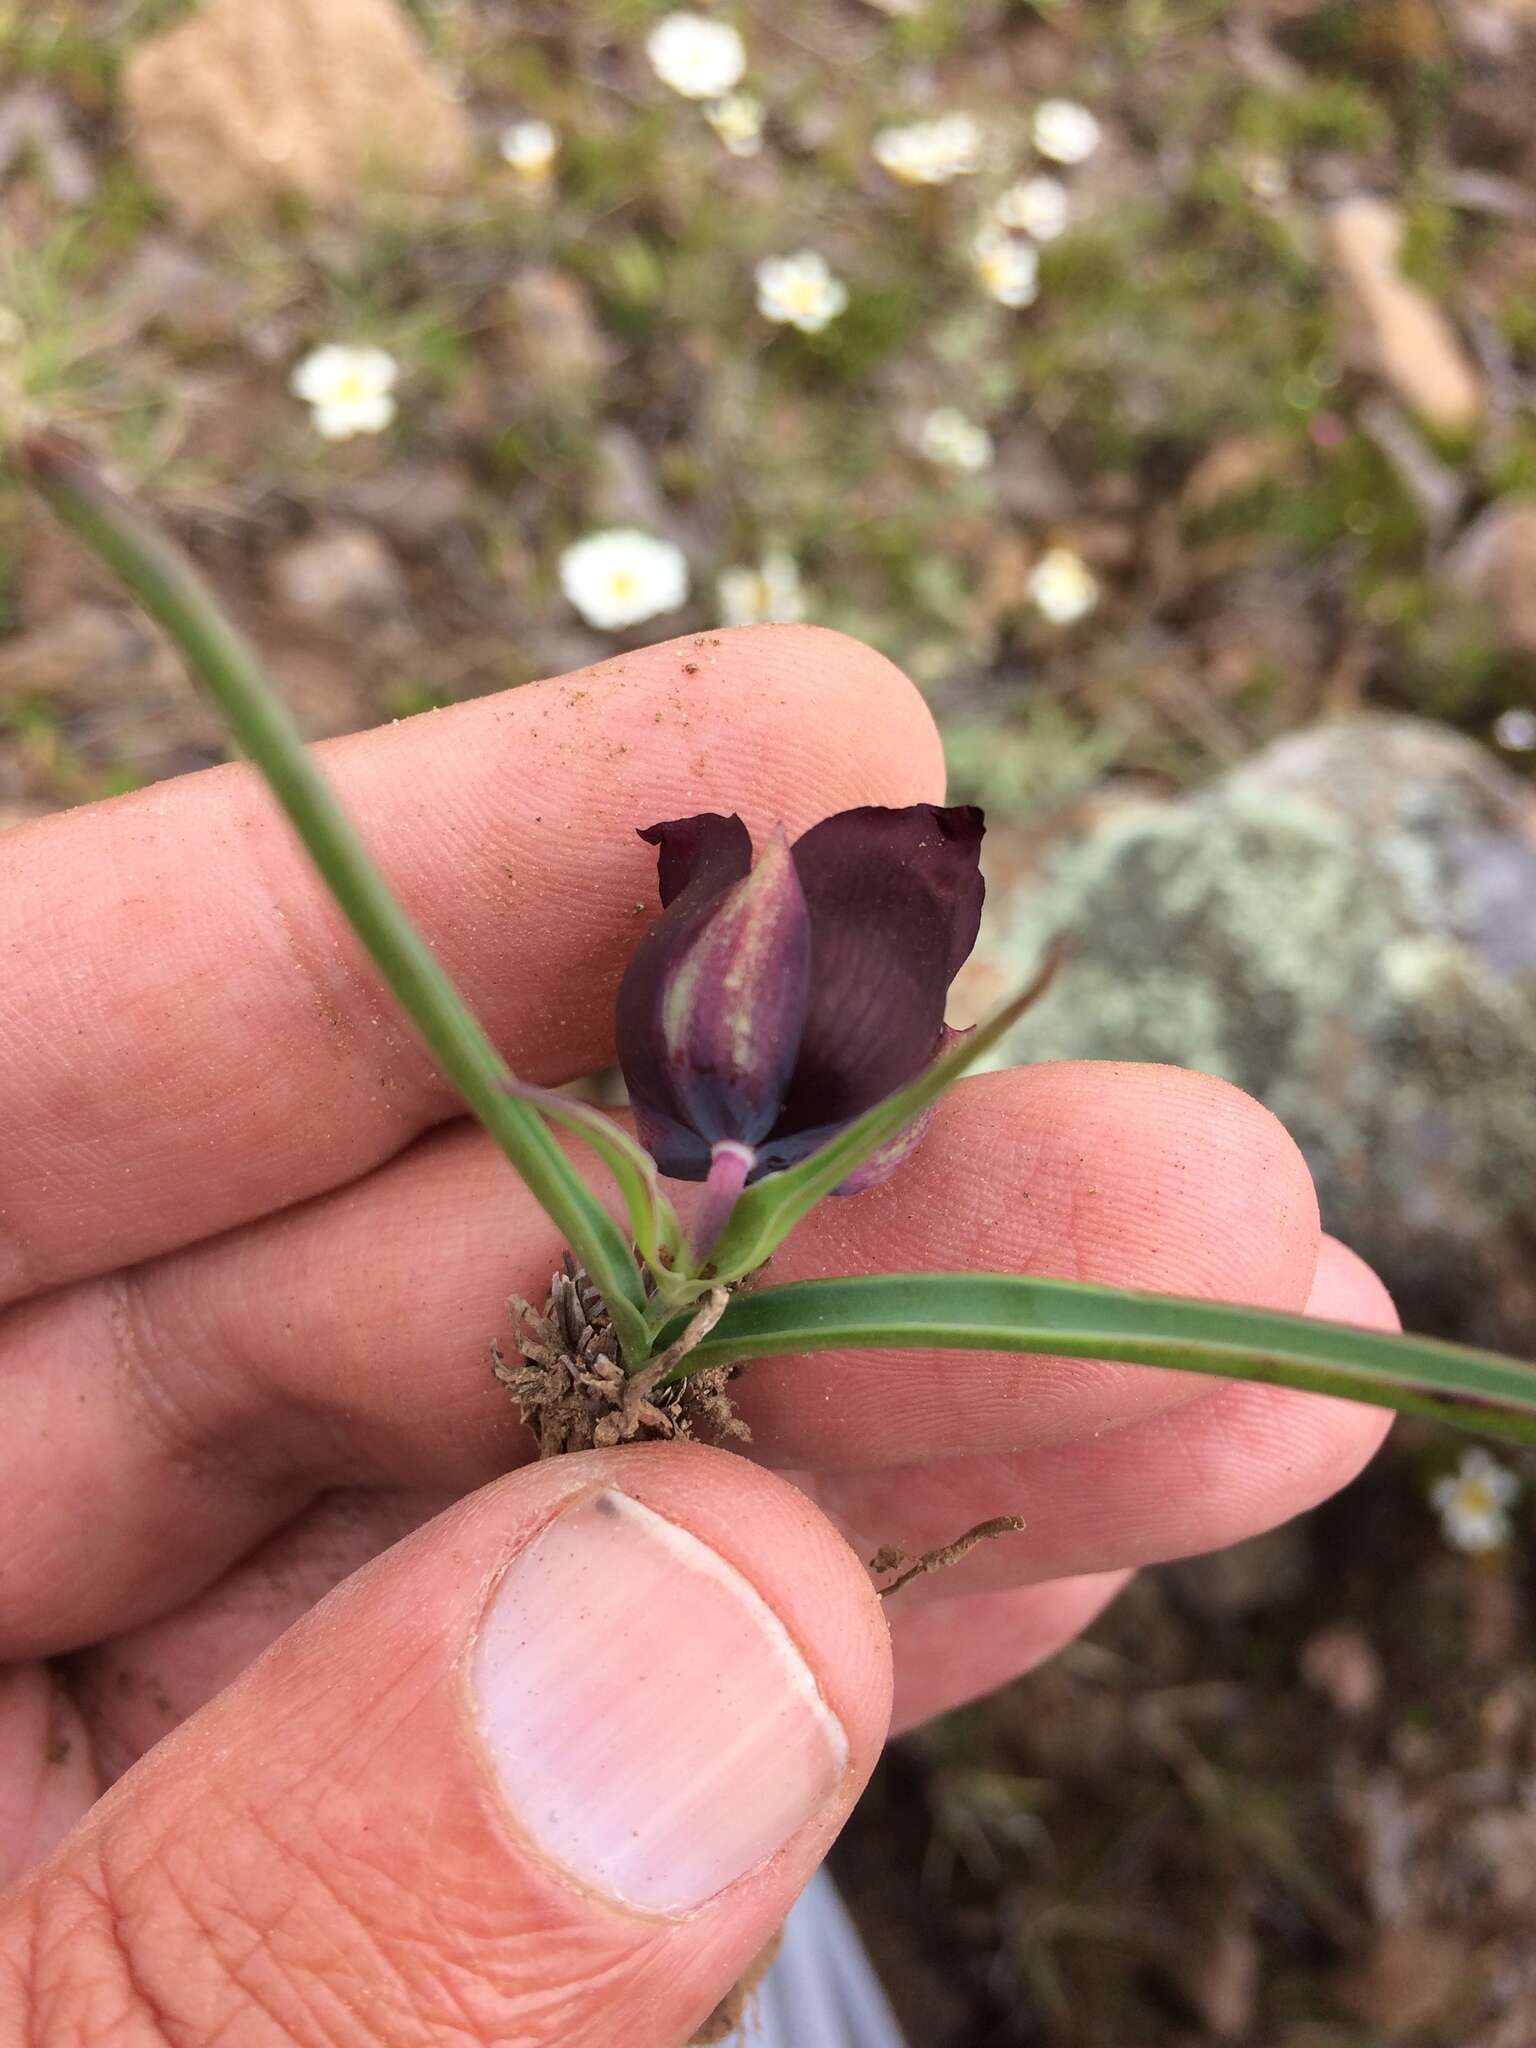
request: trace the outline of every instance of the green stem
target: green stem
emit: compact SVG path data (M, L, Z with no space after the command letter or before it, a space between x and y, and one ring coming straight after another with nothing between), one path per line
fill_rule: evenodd
M175 643L219 707L241 748L266 780L340 908L449 1081L500 1146L601 1289L632 1365L642 1362L648 1350L640 1276L623 1235L573 1170L539 1114L505 1091L510 1072L378 872L360 839L331 793L254 651L224 615L215 597L184 554L105 484L88 455L61 436L36 436L20 450L22 470L59 517L118 578Z

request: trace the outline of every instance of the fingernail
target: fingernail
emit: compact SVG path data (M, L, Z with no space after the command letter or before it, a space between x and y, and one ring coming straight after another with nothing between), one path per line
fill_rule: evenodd
M846 1771L848 1739L783 1623L743 1575L699 1538L623 1493L605 1490L583 1498L555 1518L509 1566L490 1604L474 1654L473 1681L479 1724L505 1796L521 1826L543 1852L581 1880L615 1899L655 1911L695 1907L764 1862L834 1797Z

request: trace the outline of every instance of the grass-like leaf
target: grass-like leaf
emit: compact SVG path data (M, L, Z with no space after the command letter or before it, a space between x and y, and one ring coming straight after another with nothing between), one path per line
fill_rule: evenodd
M1536 1365L1437 1340L1381 1332L1263 1310L1020 1276L926 1273L797 1282L738 1294L713 1332L682 1360L672 1377L763 1355L866 1348L947 1349L1091 1357L1262 1382L1349 1398L1524 1442L1536 1442Z
M44 434L19 449L20 469L61 519L116 576L176 646L223 714L235 738L266 781L342 912L441 1068L522 1177L603 1292L628 1361L641 1362L649 1353L643 1282L624 1235L572 1167L537 1112L507 1093L508 1070L427 944L390 890L325 782L259 660L182 550L107 485L87 453L61 436Z
M629 1133L594 1105L514 1078L502 1083L508 1093L531 1106L584 1141L608 1167L624 1199L636 1245L647 1266L658 1276L665 1275L676 1261L684 1244L684 1233L672 1203L660 1188L656 1163Z

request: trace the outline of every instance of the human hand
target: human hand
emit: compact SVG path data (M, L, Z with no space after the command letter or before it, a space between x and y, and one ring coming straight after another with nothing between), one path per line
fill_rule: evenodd
M845 1816L874 1761L890 1712L885 1616L807 1492L865 1544L924 1548L1010 1510L1029 1526L889 1603L901 1726L1023 1670L1077 1632L1134 1566L1246 1536L1331 1492L1371 1453L1385 1418L1318 1398L1083 1361L877 1353L755 1365L740 1389L758 1460L794 1473L800 1492L738 1457L656 1445L508 1472L529 1444L485 1360L510 1292L541 1298L560 1250L544 1217L432 1074L251 775L233 767L12 831L0 840L0 922L9 1027L0 1037L0 1366L7 1426L0 1466L0 2039L77 2042L677 2043L768 1936ZM329 772L403 899L519 1074L552 1084L605 1062L618 967L654 905L652 861L634 826L712 808L794 831L849 805L938 799L942 757L918 696L868 650L812 629L765 629L679 642L323 749ZM1380 1283L1325 1240L1300 1155L1266 1112L1222 1084L1162 1068L1053 1066L973 1079L945 1101L918 1156L883 1188L820 1208L777 1256L771 1276L976 1265L1217 1297L1391 1326Z

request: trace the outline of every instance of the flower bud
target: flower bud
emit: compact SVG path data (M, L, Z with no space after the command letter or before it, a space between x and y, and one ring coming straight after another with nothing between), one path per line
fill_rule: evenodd
M694 1181L709 1178L712 1152L723 1143L751 1149L750 1180L802 1159L929 1064L947 1043L943 1015L948 987L975 943L984 891L978 863L983 817L973 806L861 807L824 820L790 847L779 827L754 868L750 838L740 818L707 814L650 827L640 835L658 847L663 916L635 953L620 987L617 1044L641 1139L666 1174ZM915 1125L861 1166L842 1193L875 1184L906 1157L922 1133Z

